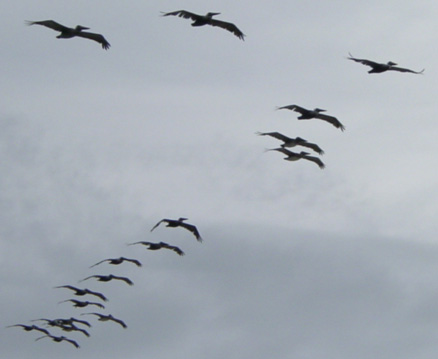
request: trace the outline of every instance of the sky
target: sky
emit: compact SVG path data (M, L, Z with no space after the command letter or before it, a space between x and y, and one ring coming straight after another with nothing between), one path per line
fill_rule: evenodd
M436 43L438 4L422 0L409 4L389 0L358 3L340 0L330 2L210 1L207 5L192 1L25 1L2 3L0 14L5 30L0 38L2 53L0 60L0 279L2 283L0 345L4 358L124 358L259 359L268 357L309 359L432 358L438 355L438 283L437 208L436 133L436 93L438 81ZM80 343L81 349L46 339L35 342L40 334L6 326L43 318L69 318L73 316L91 322L90 336L50 329L54 335L64 335ZM278 132L317 143L323 150L324 171L308 161L287 162L281 153L266 150L280 146L276 139L255 134L259 132ZM77 309L61 301L76 297L59 285L72 285L102 292L110 299L102 312L124 320L128 329L83 314L97 309ZM25 22L51 19L71 27L82 25L104 35L111 45L109 51L86 39L56 39L57 32L41 26L25 26ZM223 29L210 27L192 28L188 19L159 16L164 12L184 9L195 13L220 12L219 19L235 23L246 36L244 42ZM296 112L275 109L289 104L324 109L344 123L344 132L320 120L298 121ZM393 72L368 75L369 68L347 59L349 53L357 57L424 71L423 75ZM161 227L149 232L160 219L181 217L196 225L205 241L200 243L186 230ZM126 246L137 241L165 242L182 248L184 257L167 250L150 252L143 246ZM128 276L135 284L131 288L122 282L78 281L92 274ZM130 264L89 266L103 259L123 256L140 260L142 268Z

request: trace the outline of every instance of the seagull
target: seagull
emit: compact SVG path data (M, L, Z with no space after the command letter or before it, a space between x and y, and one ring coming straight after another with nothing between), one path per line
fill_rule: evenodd
M101 304L96 302L82 301L77 300L73 299L69 299L60 302L57 304L67 302L72 302L74 307L78 308L82 308L87 306L90 305L94 305L102 309L105 309L104 305Z
M140 267L142 266L141 262L135 259L131 259L123 257L118 257L120 258L113 258L105 259L89 267L91 268L100 264L107 261L110 264L114 265L118 265L124 262L125 261L130 262Z
M323 156L324 152L318 145L309 142L299 137L294 138L290 138L278 132L266 132L264 133L260 132L255 133L261 136L265 136L267 135L275 138L284 142L281 146L282 148L289 147L302 146L307 147L312 149L319 154Z
M80 37L88 39L93 40L101 44L103 49L108 50L110 46L109 42L102 36L104 35L82 31L90 28L78 25L74 28L70 28L60 24L52 20L46 20L44 21L26 21L26 24L30 26L33 25L41 25L47 27L56 31L62 32L56 37L59 39L66 39L74 37Z
M178 227L182 227L189 231L193 233L193 234L199 242L202 242L202 238L199 233L199 232L196 227L196 226L183 222L188 219L186 218L181 217L177 220L167 219L163 219L158 222L151 230L151 232L162 223L166 223L166 227L170 227L174 228Z
M33 325L16 324L14 325L7 326L7 328L14 327L21 327L24 329L22 330L29 331L36 330L46 334L46 335L50 335L50 333L46 329L38 327L39 326Z
M298 117L298 120L320 119L330 123L337 128L341 129L344 132L345 128L335 117L323 114L320 112L324 112L327 110L316 108L313 110L309 110L299 106L295 105L290 105L286 106L278 107L277 110L282 109L286 109L295 111L301 113L301 116Z
M85 278L79 281L80 282L87 280L91 278L97 278L97 280L103 282L107 282L113 280L121 280L132 286L134 284L129 278L125 277L116 276L111 274L107 275L92 275Z
M108 299L101 293L92 291L88 289L82 289L74 287L70 285L65 285L61 286L54 287L56 288L66 288L76 292L74 294L78 296L83 296L88 294L93 295L98 297L104 301L108 301Z
M201 15L195 14L185 10L177 10L179 11L167 12L168 13L162 12L162 16L176 16L184 18L193 20L192 26L197 27L206 25L217 26L229 31L239 38L239 39L244 40L245 35L239 30L235 24L219 20L213 19L213 16L219 15L220 13L209 12L205 15Z
M76 347L76 348L80 348L80 347L76 341L69 339L64 336L59 336L59 337L51 335L47 335L40 337L34 340L37 341L44 338L48 337L52 339L54 341L60 343L58 342L66 341L70 343Z
M181 256L183 256L185 253L179 248L175 246L173 246L163 242L155 243L143 241L138 241L140 242L131 243L127 244L130 245L141 244L147 246L149 250L158 250L164 248L169 249L174 251Z
M282 153L288 156L284 158L284 160L291 161L297 161L301 159L305 159L311 161L315 163L322 169L326 168L325 167L324 163L318 158L313 156L309 156L309 153L305 152L296 153L288 150L284 148L277 148L273 149L269 149L266 151L277 151Z
M423 73L425 69L422 70L417 72L409 69L398 67L397 68L397 63L395 63L390 61L385 64L383 63L379 63L372 61L364 59L362 59L354 58L349 52L349 57L346 58L364 65L372 67L371 68L371 70L367 72L370 73L382 73L387 71L391 71L406 72L416 74L423 74Z
M113 321L119 324L124 328L126 329L127 327L127 325L121 320L114 317L110 314L109 315L105 315L98 313L92 312L94 313L83 313L80 315L95 315L99 317L98 321Z

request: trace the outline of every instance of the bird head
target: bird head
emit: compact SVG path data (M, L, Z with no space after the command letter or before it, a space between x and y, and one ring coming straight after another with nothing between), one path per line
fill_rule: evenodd
M220 14L221 13L209 12L206 14L207 17L212 18L212 17Z
M85 30L89 30L90 28L79 25L77 25L75 29L79 31Z
M188 218L181 217L177 220L180 222L182 222L188 219Z
M310 154L310 153L303 151L301 151L300 154L301 156L305 156Z
M390 61L386 63L388 64L387 65L391 66L395 66L398 64L391 61Z
M318 108L315 108L314 111L319 113L322 112L326 112L326 110Z

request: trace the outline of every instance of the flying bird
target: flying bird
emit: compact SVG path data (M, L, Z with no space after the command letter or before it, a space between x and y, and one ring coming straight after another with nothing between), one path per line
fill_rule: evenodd
M179 248L175 246L173 246L163 242L156 243L143 241L138 241L140 242L131 243L127 244L130 245L141 244L147 246L148 246L148 250L158 250L164 248L172 250L178 254L178 255L183 256L185 253Z
M129 278L125 277L116 276L111 274L107 275L92 275L85 278L79 281L80 282L87 280L91 278L95 278L99 281L104 282L108 282L114 279L115 280L121 280L132 286L134 284Z
M111 314L107 315L102 314L93 312L94 313L83 313L80 315L95 315L99 317L98 321L113 321L119 324L124 328L125 328L126 330L127 326L123 321L112 316Z
M295 105L289 105L287 106L278 107L277 110L282 109L286 109L298 112L302 115L298 117L298 120L321 119L330 123L337 128L341 129L344 132L345 128L339 121L336 117L331 116L320 113L327 111L325 110L317 108L313 110L309 110L299 106Z
M398 67L397 68L397 63L392 62L390 61L385 64L383 63L379 63L365 59L361 59L355 58L349 52L349 57L346 58L359 63L371 67L371 70L367 72L370 73L382 73L388 71L394 71L412 73L417 74L421 74L423 73L425 69L422 70L417 72L409 69Z
M168 13L162 12L162 16L176 16L184 18L193 20L192 26L197 27L207 25L209 25L222 28L232 33L240 39L244 40L245 35L239 30L235 24L214 19L213 20L213 16L219 15L220 13L209 12L205 15L200 15L189 12L185 10L177 10L179 11L167 12Z
M294 138L290 138L278 132L266 132L265 133L259 132L255 133L261 136L270 136L284 142L280 146L284 148L287 147L291 147L300 146L307 147L312 149L319 154L322 155L324 154L324 151L317 145L313 143L310 143L304 139L303 139L299 137Z
M91 325L89 322L71 317L72 318L66 319L59 319L61 318L55 319L49 319L43 318L32 320L32 322L37 321L46 321L49 326L63 327L66 326L74 326L74 322L80 323L87 326L87 327L91 327Z
M321 169L325 169L325 164L318 158L313 156L309 156L309 153L305 152L296 153L281 147L282 148L269 149L266 151L277 151L282 153L288 156L284 158L284 160L291 161L297 161L301 159L303 159L316 163Z
M116 265L118 265L124 262L125 261L130 262L140 267L142 266L141 262L135 259L131 259L123 257L118 257L120 258L113 258L105 259L89 267L91 268L100 264L104 262L109 262L109 264Z
M175 227L180 227L184 228L192 233L196 238L199 242L202 242L202 238L196 226L183 222L188 219L186 218L181 217L177 220L167 219L163 219L158 222L151 230L151 232L162 223L166 223L166 227L177 228Z
M60 302L58 303L71 302L72 302L74 307L78 308L82 308L92 305L96 306L102 309L105 309L104 305L101 304L96 302L82 301L77 300L73 299L69 299Z
M41 25L57 31L62 32L56 37L59 39L66 39L76 37L80 37L92 40L97 42L101 44L103 49L108 50L110 46L109 42L102 36L104 35L84 31L82 30L87 30L90 28L78 25L74 28L70 28L60 24L52 20L46 20L44 21L26 21L26 25Z
M86 288L84 289L77 288L70 285L65 285L61 286L58 286L54 288L66 288L71 290L75 292L74 294L78 296L83 296L88 294L93 295L98 297L104 301L108 301L108 299L101 293L92 291Z
M46 334L46 335L50 335L49 331L43 328L41 328L35 325L28 325L20 324L17 324L13 325L7 326L7 328L14 327L22 327L22 329L26 331L30 331L34 330L39 331Z
M66 341L70 343L76 347L76 348L80 348L80 347L77 342L71 339L64 337L66 336L60 336L47 335L40 337L34 340L37 341L44 338L48 337L52 339L54 341L60 343L58 342Z

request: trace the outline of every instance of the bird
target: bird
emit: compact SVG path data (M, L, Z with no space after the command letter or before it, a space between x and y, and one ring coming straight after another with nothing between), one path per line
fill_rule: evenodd
M96 302L82 301L77 300L73 299L69 299L67 300L66 300L58 302L59 305L59 303L70 302L68 301L72 302L74 307L78 308L82 308L90 305L94 305L102 309L105 309L104 305L101 304Z
M317 145L313 143L310 143L304 139L299 137L294 138L290 138L278 132L266 132L264 133L260 132L255 133L261 136L270 136L275 138L284 142L284 143L280 146L284 148L287 147L291 147L300 146L307 147L312 149L319 154L322 155L324 154L324 151Z
M113 280L121 280L132 286L134 284L129 278L125 277L116 276L111 274L107 275L92 275L85 278L79 281L80 282L87 280L91 278L95 278L99 281L103 282L107 282Z
M66 341L70 343L76 347L76 348L80 348L80 347L77 342L64 336L57 336L49 335L45 335L34 340L36 341L48 337L52 339L54 341L60 343L58 342Z
M288 156L284 158L284 160L291 161L296 161L301 159L305 159L313 162L317 164L321 169L325 169L325 164L318 158L313 156L309 156L309 153L303 151L299 153L296 153L288 150L284 148L280 147L281 148L269 149L266 151L277 151L282 153Z
M37 321L46 321L49 326L63 327L64 326L74 326L74 322L80 323L87 326L87 327L91 327L91 325L89 322L71 317L72 318L66 319L60 319L62 318L55 319L51 319L41 318L33 320L32 321L32 322Z
M125 328L126 330L127 326L123 321L112 316L111 314L107 315L102 314L93 312L94 313L83 313L80 315L95 315L99 317L98 321L113 321L119 324L124 328Z
M156 228L162 223L166 223L166 227L171 227L173 228L180 227L184 228L192 233L196 238L199 242L202 242L202 238L196 226L183 222L188 219L186 218L181 217L177 220L167 219L163 219L158 222L151 230L151 232Z
M73 286L69 285L65 285L61 286L57 286L54 288L66 288L76 292L74 294L78 296L83 296L88 294L93 295L98 297L104 301L108 301L108 299L101 293L92 291L86 288L84 289L77 288Z
M143 241L139 241L139 242L130 243L127 245L130 245L141 244L149 247L147 248L150 250L158 250L164 248L169 249L175 251L178 255L183 256L185 253L179 248L175 246L173 246L163 242L156 243Z
M200 15L184 10L177 10L179 11L167 12L162 12L162 16L176 16L184 18L193 20L192 26L197 27L207 25L215 26L220 27L232 33L243 41L245 36L241 30L239 30L235 24L219 20L213 19L213 16L219 15L221 13L213 12L209 12L205 15Z
M60 24L52 20L45 20L43 21L26 21L26 24L30 26L33 25L41 25L57 31L62 32L56 37L59 39L66 39L76 37L80 37L88 39L93 40L101 44L103 49L108 50L111 45L109 43L104 37L103 35L84 31L82 30L87 30L90 28L78 25L74 28L70 28Z
M298 118L298 120L320 119L330 123L337 128L341 129L343 132L345 129L344 125L341 124L338 119L332 116L327 115L320 113L327 111L319 108L315 108L314 110L309 110L299 106L295 105L290 105L286 106L278 107L277 110L282 109L286 109L295 111L301 114Z
M409 69L398 67L397 68L397 63L390 61L385 64L383 63L379 63L365 59L361 59L355 58L349 52L349 57L346 58L364 65L372 67L371 68L371 70L367 72L370 73L382 73L388 71L394 71L411 73L416 74L423 74L425 68L420 71L414 71Z
M142 266L141 262L135 259L131 259L123 257L118 257L120 258L113 258L105 259L99 262L98 262L91 266L89 267L91 268L100 264L107 261L110 264L114 265L118 265L124 262L125 261L130 262L140 267Z
M13 325L7 326L7 328L14 327L21 327L26 331L30 331L34 330L39 331L46 334L46 335L50 335L49 331L43 328L41 328L35 325L28 325L20 324L17 324Z

